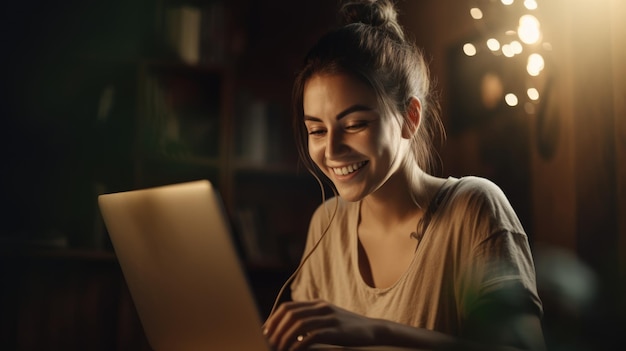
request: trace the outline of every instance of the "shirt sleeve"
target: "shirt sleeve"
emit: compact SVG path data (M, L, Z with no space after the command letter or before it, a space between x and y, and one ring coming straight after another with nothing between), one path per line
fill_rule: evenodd
M543 314L542 305L537 293L534 263L528 239L518 218L504 193L494 184L485 180L473 187L474 192L470 214L475 217L468 228L472 233L471 250L458 284L462 304L461 309L463 317L468 317L473 311L484 306L498 297L500 303L504 303L512 308L517 308L533 312L539 315Z
M490 235L488 239L479 244L474 250L471 264L467 265L467 270L465 274L466 286L464 293L464 313L467 317L476 309L480 308L498 298L498 302L512 308L542 314L542 305L536 290L535 271L526 234L506 231L502 231Z

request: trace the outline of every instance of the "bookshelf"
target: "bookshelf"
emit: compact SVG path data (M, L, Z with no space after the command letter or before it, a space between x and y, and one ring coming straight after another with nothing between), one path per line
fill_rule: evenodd
M56 242L66 242L68 248L109 249L98 215L97 194L207 178L218 186L236 230L240 227L235 220L239 210L264 212L270 225L262 230L294 242L302 241L308 226L308 218L321 199L317 183L298 164L290 120L291 83L300 61L311 44L333 19L328 16L335 1L300 4L280 0L271 6L252 0L141 0L134 2L97 0L88 6L76 0L67 3L74 11L50 5L48 15L27 16L28 7L16 4L15 20L32 30L21 34L24 40L28 39L29 55L20 60L19 55L7 56L9 101L2 107L10 133L2 142L9 153L3 162L12 172L5 175L6 192L16 211L2 216L5 227L0 240L31 242L50 239ZM16 38L10 42L16 53L27 44ZM293 255L282 255L286 265L293 265ZM196 37L194 45L181 38ZM197 20L191 21L180 19L186 16ZM39 37L34 33L47 28Z
M9 289L1 289L0 349L133 350L148 349L140 325L98 211L96 195L207 178L216 184L223 198L262 315L268 312L280 287L300 258L310 216L322 199L317 183L304 169L299 168L291 130L289 103L292 75L310 40L324 26L312 18L324 18L326 1L301 4L280 0L270 6L253 0L156 0L83 2L70 0L65 8L45 3L48 12L31 16L26 5L17 4L16 21L33 30L12 41L16 53L25 45L20 39L29 39L28 55L9 56L4 62L11 72L5 82L10 99L2 108L10 132L3 145L10 152L4 160L7 201L13 205L13 211L3 213L4 230L0 233L0 283ZM197 50L187 50L167 28L181 12L168 19L168 8L185 6L188 16L213 19L210 25L199 23ZM242 239L244 226L254 228L246 234L258 235L262 254L253 258ZM285 27L304 29L307 34L285 31ZM303 16L291 15L302 10Z

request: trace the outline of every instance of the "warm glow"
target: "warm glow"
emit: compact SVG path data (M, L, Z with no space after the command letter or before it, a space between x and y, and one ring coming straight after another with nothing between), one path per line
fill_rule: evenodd
M475 46L474 45L470 43L466 43L463 47L463 52L468 56L472 56L476 55L477 51Z
M524 108L527 114L534 114L535 112L535 105L533 103L527 102L524 104Z
M538 5L536 1L534 0L525 0L524 2L524 6L529 10L533 10L537 9Z
M481 97L483 105L488 109L491 110L497 107L502 98L503 92L504 91L503 84L499 76L493 73L489 72L483 76L481 84Z
M470 14L474 19L478 20L483 18L483 14L481 10L478 8L475 7L470 9Z
M529 15L524 15L519 19L518 35L522 42L529 44L533 44L538 42L541 37L540 24L536 17Z
M505 102L510 106L517 106L518 102L518 99L516 95L512 93L508 93L505 97Z
M502 4L506 5L510 5L514 3L514 0L501 0Z
M539 98L539 93L537 89L535 88L530 88L527 90L527 94L530 99L534 101L538 100Z
M507 44L506 44L502 46L502 51L505 56L510 58L511 56L512 58L515 54L515 52L511 45Z
M487 40L487 47L492 51L496 51L500 49L500 44L498 40L493 38L491 38Z
M543 69L544 69L545 63L543 57L539 54L534 53L536 54L531 54L528 59L527 68L527 72L532 76L538 76Z

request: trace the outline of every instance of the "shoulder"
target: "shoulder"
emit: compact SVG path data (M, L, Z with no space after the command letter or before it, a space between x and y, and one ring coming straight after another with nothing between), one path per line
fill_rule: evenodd
M478 202L484 205L492 207L502 203L508 204L508 200L502 189L492 181L485 178L474 176L466 176L457 179L450 188L450 196L452 196L458 200L464 200L470 202Z
M487 219L494 226L500 228L502 227L521 231L521 226L516 214L507 197L501 188L493 182L485 178L474 176L467 176L456 179L449 187L446 196L448 206L458 210L463 211L463 215L458 217L468 219L468 215L476 219L480 218Z
M457 179L455 178L456 181L453 185L456 193L468 195L485 196L499 196L504 195L500 187L490 180L486 178L475 176L465 176Z

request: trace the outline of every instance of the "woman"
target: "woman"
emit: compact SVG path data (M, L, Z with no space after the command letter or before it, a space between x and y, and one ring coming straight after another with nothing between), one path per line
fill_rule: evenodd
M344 2L340 12L346 24L322 37L309 53L294 86L295 126L302 158L315 175L330 181L338 196L322 205L312 217L304 256L292 286L292 301L284 303L269 316L264 328L268 341L276 350L302 350L315 343L349 346L386 345L433 349L543 349L540 319L542 306L536 291L534 267L526 234L503 192L488 180L476 177L440 178L430 175L432 135L440 128L436 105L431 96L427 68L418 49L406 39L396 19L396 11L391 0L362 0Z

